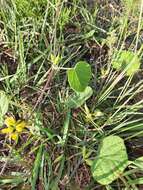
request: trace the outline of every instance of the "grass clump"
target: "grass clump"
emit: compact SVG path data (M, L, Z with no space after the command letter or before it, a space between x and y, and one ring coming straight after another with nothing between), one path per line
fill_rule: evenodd
M1 125L0 142L1 147L0 154L0 188L5 189L47 190L70 189L108 189L142 189L143 179L142 154L143 118L143 92L142 59L143 51L142 38L143 22L142 24L143 1L90 1L73 0L69 1L51 0L30 0L0 1L0 85L1 89L0 96L0 121Z

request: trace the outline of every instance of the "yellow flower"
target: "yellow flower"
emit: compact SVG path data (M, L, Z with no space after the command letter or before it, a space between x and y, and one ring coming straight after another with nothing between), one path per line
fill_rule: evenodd
M16 125L15 128L16 126L16 131L20 133L21 133L26 126L26 123L23 121L19 121L21 120L17 121Z
M16 131L15 133L12 133L9 135L10 139L11 139L17 142L18 140L18 135L19 135Z
M61 58L59 54L56 56L52 54L51 55L51 61L54 65L58 65L62 57Z
M16 121L14 117L10 116L11 117L6 117L5 121L4 122L5 125L10 126L14 126L16 123Z
M7 117L4 122L4 123L6 126L7 127L1 130L2 133L7 135L8 137L9 135L9 138L17 142L20 134L23 132L26 127L26 122L21 120L19 120L17 121L14 117L10 116L11 117Z

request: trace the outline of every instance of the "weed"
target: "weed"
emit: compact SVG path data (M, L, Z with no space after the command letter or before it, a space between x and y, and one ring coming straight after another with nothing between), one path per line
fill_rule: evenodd
M47 190L70 189L111 189L142 189L143 180L142 153L143 120L143 97L142 58L143 54L142 35L143 26L142 22L143 0L109 1L89 1L73 0L68 1L54 0L4 0L0 0L0 119L1 126L0 133L0 188L5 189Z

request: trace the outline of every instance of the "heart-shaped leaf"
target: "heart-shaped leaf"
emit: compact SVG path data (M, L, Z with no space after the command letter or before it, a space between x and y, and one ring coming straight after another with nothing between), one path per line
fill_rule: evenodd
M134 74L139 70L140 66L140 61L138 55L130 51L124 51L126 50L122 51L117 55L117 56L115 60L115 61L112 62L113 68L115 68L115 69L120 71L121 69L121 71L125 70L126 75L129 76L130 76Z
M74 91L79 92L83 92L88 85L89 82L91 77L91 67L88 63L84 61L81 61L77 63L75 67L70 69L70 70L67 71L68 77L68 79L70 86Z
M83 92L79 92L74 95L75 96L70 97L66 103L69 108L77 108L83 105L85 102L87 100L92 96L93 92L92 88L88 86L88 88L87 86Z
M125 145L123 139L117 136L107 136L109 137L105 137L102 142L99 149L99 153L95 160L93 162L91 169L93 176L94 179L98 182L103 185L107 185L111 183L121 175L128 164L128 158Z

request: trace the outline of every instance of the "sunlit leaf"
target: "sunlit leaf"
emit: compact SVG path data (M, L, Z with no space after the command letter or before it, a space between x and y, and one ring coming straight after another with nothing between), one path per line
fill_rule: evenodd
M139 70L140 66L140 61L138 55L130 51L121 51L117 56L115 60L112 62L113 68L114 68L119 71L123 71L124 70L127 76L130 76L134 74Z
M74 95L75 96L70 97L66 103L67 104L69 108L77 108L83 105L86 101L87 100L92 96L93 92L92 88L88 86L88 88L87 86L83 92L79 92Z
M93 163L91 167L92 174L94 179L98 182L103 185L106 185L111 183L115 180L121 175L128 164L128 158L125 145L123 139L117 136L109 136L105 138L104 138L99 148L99 152Z
M91 67L88 63L84 61L81 61L77 63L75 67L70 69L70 71L69 69L67 73L68 75L68 80L71 88L75 91L79 92L83 92L88 85L89 82L91 78Z

